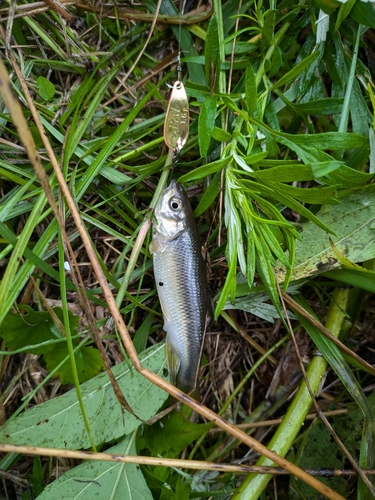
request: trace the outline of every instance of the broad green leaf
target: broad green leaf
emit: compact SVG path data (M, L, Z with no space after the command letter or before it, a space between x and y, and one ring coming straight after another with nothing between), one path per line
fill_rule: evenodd
M27 352L38 354L44 354L53 349L57 345L52 342L63 338L62 333L57 328L48 312L35 311L28 306L21 306L25 313L16 312L10 311L5 318L0 328L0 336L6 341L6 347L10 350L16 350L23 349ZM79 316L75 316L69 311L70 322L73 334L76 334ZM63 321L63 313L61 308L54 308L53 310L62 323ZM38 345L38 347L33 346Z
M152 456L157 456L161 455L171 457L176 457L190 444L213 427L212 423L201 424L190 422L182 413L174 412L169 414L152 426L146 426L138 441L138 450L148 449Z
M343 469L346 458L336 442L332 438L330 432L321 420L317 420L313 424L306 429L303 440L298 440L296 446L298 459L297 466L307 468L319 468L323 462L327 468L336 469ZM319 479L346 498L347 492L347 483L342 481L342 477L332 478L323 478ZM316 491L304 483L298 481L298 485L296 489L304 500L313 500L316 496ZM350 427L356 435L356 439L360 438L360 426L355 427ZM347 429L345 433L339 433L341 439L348 435ZM293 496L291 500L297 500L298 496Z
M75 361L80 384L81 383L86 382L105 370L105 366L101 357L100 352L95 348L90 346L88 347L81 347L75 355ZM69 355L67 343L55 345L53 349L48 351L44 356L46 363L47 370L51 372ZM70 359L69 361L68 359L59 369L56 373L59 377L62 384L73 384L75 381L73 377Z
M298 279L332 270L341 266L341 265L330 244L330 238L339 252L352 262L362 262L375 257L375 190L375 186L371 185L341 200L341 204L324 206L318 214L319 219L333 230L336 235L330 235L310 222L306 223L301 234L302 239L296 243L296 259L292 279ZM275 271L278 278L281 282L285 274L285 267L278 265Z
M38 446L75 449L85 449L91 446L79 407L76 391L72 390L63 395L50 400L26 411L0 428L0 441L4 443L21 444L31 446ZM103 373L81 385L82 396L93 437L96 445L112 441L132 432L143 422L122 409L116 398L107 374ZM133 367L129 368L128 360L116 365L112 370L127 401L135 413L143 420L147 420L156 414L158 410L167 398L168 394L154 385L136 371ZM140 357L143 366L153 371L163 378L167 375L164 344L159 344L144 351Z
M217 104L217 100L216 96L205 100L202 105L199 116L198 123L198 137L199 143L200 153L203 158L207 156L211 140L213 130L214 130L216 115Z
M370 27L374 29L375 27L375 13L374 9L373 2L367 2L364 0L356 0L353 7L350 12L350 17L360 24Z
M42 76L39 76L36 81L37 91L39 95L42 99L47 101L52 99L54 97L56 90L54 85L46 78Z
M75 499L84 500L102 499L121 500L154 500L145 480L139 465L135 464L104 461L89 460L70 470L62 475L52 483L46 486L42 494L38 496L37 500L71 500ZM135 437L135 432L127 436L121 442L105 451L105 453L113 455L125 455L136 456Z

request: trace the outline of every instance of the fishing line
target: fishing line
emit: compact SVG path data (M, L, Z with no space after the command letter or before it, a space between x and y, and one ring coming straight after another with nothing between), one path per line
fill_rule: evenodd
M181 150L187 141L189 133L189 106L186 91L182 79L181 52L181 43L182 29L180 20L179 24L178 43L179 47L177 59L177 80L172 86L164 123L164 139L167 147L174 152L173 163L177 162L179 158ZM180 0L180 16L182 16L185 6L185 0Z

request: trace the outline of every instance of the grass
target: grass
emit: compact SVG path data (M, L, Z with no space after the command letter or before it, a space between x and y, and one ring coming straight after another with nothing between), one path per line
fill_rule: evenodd
M98 492L104 498L290 498L374 498L374 477L361 471L375 468L372 326L374 299L374 99L370 26L375 27L373 5L360 0L339 4L330 13L326 42L316 30L320 6L303 1L213 2L211 11L189 9L182 17L173 1L145 1L142 5L97 7L78 3L57 9L27 3L1 9L0 126L0 263L1 411L0 443L3 498L93 498ZM152 260L148 250L152 212L164 185L172 176L184 184L191 198L208 261L215 316L206 335L200 379L202 405L184 396L167 382L161 313L152 275ZM176 80L177 51L181 50L183 79L190 101L190 136L176 165L171 168L172 154L164 146L162 134L170 84ZM167 406L168 393L186 403L163 416L157 413ZM337 477L314 478L321 469L351 470ZM79 31L69 25L72 15L81 17L85 26Z

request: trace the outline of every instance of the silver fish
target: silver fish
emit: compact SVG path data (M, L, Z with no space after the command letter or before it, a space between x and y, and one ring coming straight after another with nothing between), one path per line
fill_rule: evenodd
M155 279L164 319L164 329L167 334L166 340L167 356L171 382L186 393L192 391L195 387L200 358L202 337L209 314L211 301L208 287L206 266L202 256L200 239L193 213L188 197L181 185L174 181L166 188L155 210L156 222L153 227L153 239L150 245L150 251L153 255L154 271Z

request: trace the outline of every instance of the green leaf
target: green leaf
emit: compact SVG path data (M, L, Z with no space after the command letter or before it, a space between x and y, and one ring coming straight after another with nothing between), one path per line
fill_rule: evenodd
M220 190L221 172L217 172L210 182L209 186L204 193L197 207L194 212L194 216L197 217L204 213L208 209L219 194Z
M46 487L42 494L38 498L38 500L69 500L73 499L88 500L92 500L96 498L116 500L154 500L140 468L137 464L113 462L105 461L89 460L68 471ZM119 443L105 451L105 453L115 455L125 455L136 456L135 437L135 433L129 435Z
M344 468L345 461L345 457L338 445L331 437L330 432L322 421L316 420L306 431L304 438L296 443L298 461L296 465L306 468L319 468L323 462L327 468L338 469ZM342 477L334 478L324 478L319 479L345 498L349 489L347 482L342 480ZM312 500L316 498L316 491L306 484L298 481L297 491L298 489L299 495L291 497L293 500L297 500L298 496L301 495L306 500ZM352 427L354 434L356 430L360 435L360 426ZM345 436L345 433L340 433L339 436Z
M286 194L294 198L307 203L316 204L323 204L334 203L333 198L336 194L337 188L338 186L321 187L313 188L300 188L284 184L268 181L269 185L274 188L276 192L278 191L282 191Z
M233 309L236 310L242 310L250 313L268 322L272 323L276 320L280 318L279 312L274 305L269 303L269 296L264 293L250 293L243 297L236 298L233 302L227 301L222 309L227 310ZM294 315L288 312L289 317L292 318Z
M38 446L75 449L88 449L91 445L81 413L75 389L26 411L0 428L0 441L4 443L21 444L31 446ZM139 419L123 410L117 400L107 374L103 373L81 385L82 396L93 437L96 445L112 441L132 432L142 423ZM168 394L154 385L136 371L133 367L129 368L128 360L115 366L112 370L127 401L135 413L144 421L155 415L158 410L167 398ZM159 344L144 351L140 357L142 365L165 379L167 374L164 344Z
M135 335L133 339L133 343L136 350L138 354L144 351L146 347L148 337L150 334L150 330L154 316L153 314L149 313L139 328Z
M219 63L220 59L219 50L218 23L216 14L212 14L207 30L205 49L205 74L207 82L210 84L210 88L214 89L217 72L219 69Z
M139 450L148 449L152 456L157 456L161 455L171 457L176 457L190 444L213 427L212 423L201 424L193 423L180 412L173 412L168 415L152 426L146 426L138 442Z
M21 306L27 314L15 313L11 310L5 318L0 329L0 336L5 340L7 348L11 350L16 350L23 349L27 352L38 354L45 354L56 346L55 341L63 338L61 333L56 327L49 313L45 312L35 311L28 306ZM79 317L74 316L69 310L70 322L73 334L77 332L78 323ZM53 310L60 320L63 321L63 313L61 308L54 308ZM35 346L43 343L43 345L36 347Z
M118 185L122 185L127 184L133 181L133 179L127 175L113 168L106 165L103 165L100 169L100 174L114 184Z
M297 164L287 164L253 172L249 174L250 176L263 181L275 181L275 179L280 182L297 182L314 180L326 175L340 167L343 163L339 161L333 161L329 162L321 162L309 165Z
M205 100L200 110L198 122L198 137L199 143L200 153L203 158L207 156L211 140L213 130L214 130L216 116L217 102L217 97L213 97Z
M367 2L363 0L354 1L354 5L350 12L350 17L360 24L370 27L374 29L375 27L375 12L373 2Z
M41 460L39 456L38 456L34 458L33 463L33 467L32 474L28 475L27 476L28 481L29 480L32 485L33 492L36 496L42 493L43 489L44 477L43 468L41 462Z
M294 280L342 267L330 243L331 238L337 250L352 262L362 262L375 257L375 210L375 185L370 186L348 196L342 200L340 204L324 206L318 214L320 220L334 231L335 237L310 222L306 223L301 234L302 239L296 243L296 259L292 277ZM278 265L275 271L278 279L282 280L285 273L285 267Z
M347 285L360 288L369 292L375 294L375 273L371 271L366 270L346 269L336 269L331 271L324 273L325 276L336 281L341 282Z
M228 158L224 157L214 162L209 163L200 167L199 167L191 172L181 176L179 179L179 182L182 183L188 182L203 178L216 172L222 169L229 162Z
M80 384L81 383L86 382L102 372L106 368L99 352L95 347L82 347L75 355L75 360ZM55 345L53 349L43 355L47 364L46 367L51 373L69 354L67 344L61 344ZM62 384L74 384L75 381L73 377L70 360L67 360L59 369L56 373L59 377Z
M222 129L223 128L214 127L212 134L212 138L220 142L227 142L231 140L232 136L230 133Z
M49 80L42 76L39 76L36 81L37 89L37 91L39 95L43 100L47 100L47 101L53 98L54 96L56 91L55 87Z
M278 11L269 9L264 13L263 20L262 38L261 49L266 51L273 42L274 26L275 26L276 15Z
M274 90L284 85L290 81L295 79L298 76L316 60L319 55L318 51L311 54L304 59L300 62L276 82L269 90Z
M252 116L256 108L257 104L257 90L256 79L253 67L251 64L247 66L245 76L245 100L249 116Z
M335 98L334 97L330 98L322 99L318 100L314 100L304 103L297 103L292 105L294 109L303 113L314 115L319 115L340 114L342 110L344 99L339 97Z

